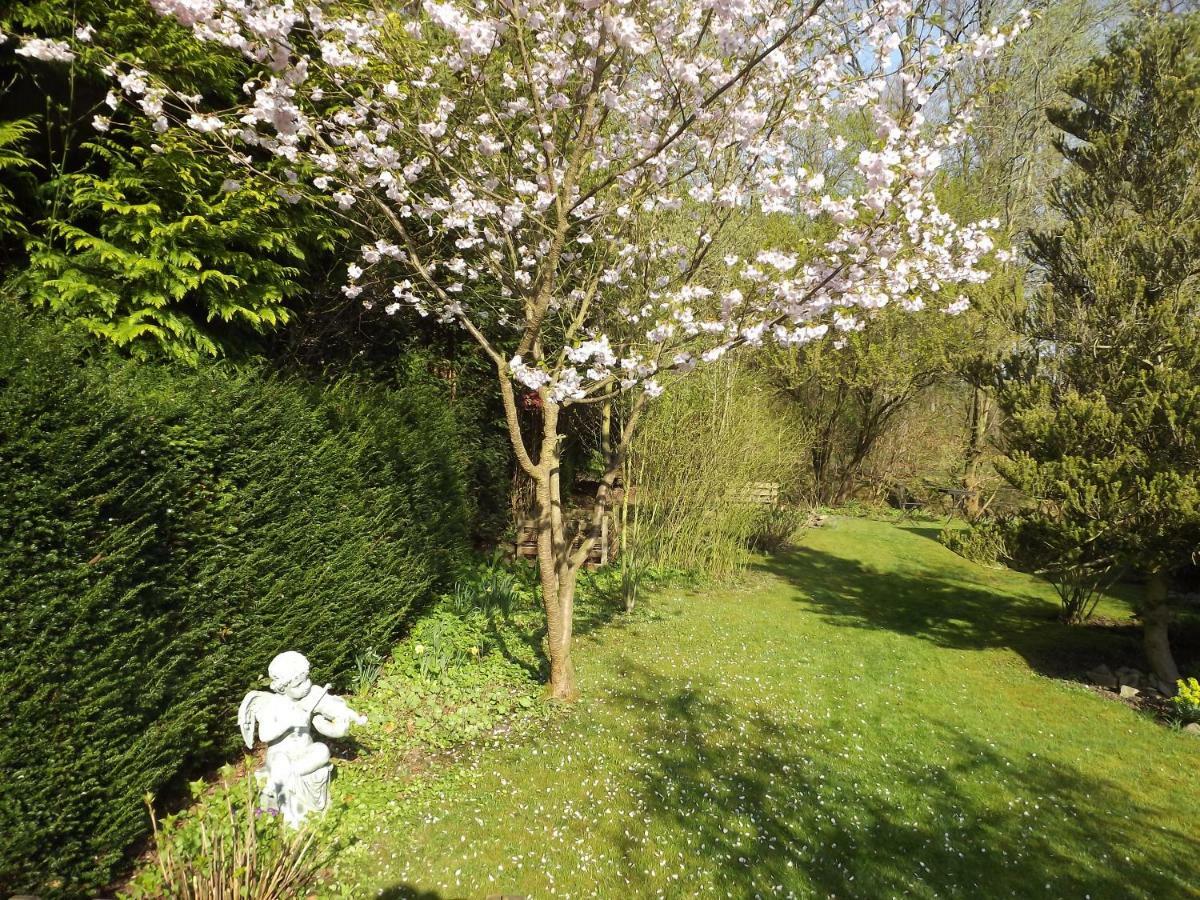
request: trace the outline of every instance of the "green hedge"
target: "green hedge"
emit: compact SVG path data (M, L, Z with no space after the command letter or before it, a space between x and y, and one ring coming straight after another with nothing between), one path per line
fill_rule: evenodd
M344 384L321 390L281 378L215 366L198 370L83 357L74 346L10 318L0 318L0 790L0 894L4 888L72 896L106 883L147 829L142 794L159 791L236 749L236 705L276 652L294 647L310 656L320 680L345 670L357 650L384 649L411 607L449 581L469 542L464 472L470 463L459 425L436 387L413 365L398 390L370 391Z

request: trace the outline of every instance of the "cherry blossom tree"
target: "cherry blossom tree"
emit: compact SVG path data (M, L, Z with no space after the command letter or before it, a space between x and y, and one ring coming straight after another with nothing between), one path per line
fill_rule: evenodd
M950 35L913 0L426 0L419 7L292 0L149 0L155 9L193 29L196 37L243 54L259 68L240 109L217 109L170 87L169 73L149 73L130 61L109 60L113 106L130 105L161 131L180 128L265 177L276 177L284 197L334 206L362 235L361 258L348 267L345 295L389 315L408 309L465 330L493 363L515 457L536 486L539 570L547 625L551 694L568 700L577 694L571 651L575 579L593 544L643 408L673 380L742 346L797 345L857 329L877 310L894 303L915 313L928 303L951 315L966 307L955 287L985 280L993 223L957 223L939 209L933 188L941 159L961 140L966 120L937 116L937 89L957 67L999 50L1025 23L974 35ZM574 534L563 514L559 465L564 413L570 406L610 402L618 394L626 398L589 524ZM782 215L811 224L800 241L743 256L722 251L724 234ZM519 393L540 406L540 434L528 442L519 426ZM46 58L71 52L65 45L46 48Z

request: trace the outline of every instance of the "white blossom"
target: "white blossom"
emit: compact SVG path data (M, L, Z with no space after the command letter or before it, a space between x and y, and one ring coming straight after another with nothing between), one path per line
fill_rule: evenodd
M389 47L376 42L384 23L373 13L279 0L150 0L200 38L241 52L253 69L241 109L213 111L137 67L118 65L110 70L124 98L162 130L172 127L166 111L183 107L193 138L236 143L248 164L272 156L296 171L317 170L310 184L365 235L343 291L357 297L366 265L394 284L387 314L407 309L466 327L497 357L494 340L553 319L569 327L570 340L552 347L554 330L539 333L538 358L516 356L505 366L515 381L559 404L577 402L612 384L659 393L658 360L678 373L715 361L742 345L840 340L890 304L914 313L927 303L952 314L966 309L962 298L945 305L944 294L987 279L994 222L959 223L939 208L932 177L964 136L966 117L948 118L934 99L935 88L962 60L994 54L1028 24L1026 19L952 42L913 0L832 0L812 7L759 0L649 0L639 5L588 0L423 0L419 9L389 12L429 56L428 64L400 75ZM713 243L718 218L749 207L816 222L823 239L799 247L786 239L726 257L719 275L694 264ZM849 176L827 177L822 160L849 161ZM669 216L696 218L695 229L661 228ZM842 134L842 123L861 114L869 127ZM290 201L301 196L290 178L279 194ZM765 59L760 50L781 39Z
M70 62L76 58L68 44L60 40L37 38L31 38L23 41L14 53L18 55L49 62Z

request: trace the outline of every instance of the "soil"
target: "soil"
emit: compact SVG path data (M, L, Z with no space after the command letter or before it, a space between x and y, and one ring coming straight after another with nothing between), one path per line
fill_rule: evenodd
M1090 690L1110 700L1123 704L1152 718L1165 726L1171 726L1177 718L1170 700L1150 689L1143 690L1135 697L1122 697L1119 692L1098 685L1087 683L1086 677L1082 677L1078 680L1083 681Z

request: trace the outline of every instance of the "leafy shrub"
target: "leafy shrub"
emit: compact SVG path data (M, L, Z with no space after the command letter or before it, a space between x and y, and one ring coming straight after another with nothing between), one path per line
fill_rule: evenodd
M441 608L417 622L410 633L411 671L426 680L439 680L450 670L478 658L484 638L482 617L475 615L462 617L445 608Z
M90 171L63 175L53 186L63 197L64 217L45 221L41 232L27 240L30 268L16 280L31 303L137 354L166 352L187 359L223 355L229 338L270 331L291 318L288 302L302 292L305 259L314 251L304 242L324 238L311 223L320 221L320 215L312 211L305 224L270 186L247 180L236 192L220 191L221 173L186 151L135 149L133 158L112 141L97 140L83 146L97 158Z
M775 484L784 497L797 491L809 438L794 414L764 383L761 374L730 357L689 377L647 409L627 459L622 482L633 487L621 509L622 553L664 568L692 570L709 578L725 578L740 570L750 558L746 550L762 514L760 506L749 501L761 484Z
M29 118L0 122L0 177L25 174L36 166L36 161L25 152L31 137L36 131L35 121ZM0 181L0 239L13 235L23 235L27 232L18 207L14 202L14 191Z
M448 600L449 609L462 618L477 612L489 617L498 613L506 619L510 617L514 609L531 601L528 590L513 573L501 567L496 559L490 564L471 578L463 579L455 583L454 589Z
M939 534L939 541L953 552L972 562L989 567L997 567L1010 557L1008 542L1004 526L996 520L987 520L966 528L946 526Z
M1090 618L1105 590L1120 576L1122 569L1107 558L1090 559L1089 541L1078 541L1079 533L1061 531L1055 522L1041 513L1026 511L1006 521L1011 556L1021 568L1046 578L1054 588L1060 599L1060 621L1069 624L1082 623Z
M1171 700L1176 712L1180 717L1189 722L1200 722L1200 681L1194 677L1186 679L1180 679L1177 683L1177 693Z
M630 613L635 609L642 592L642 585L649 567L645 562L627 554L621 558L620 573L620 595L625 612Z
M254 371L137 366L107 357L87 362L72 344L0 315L0 717L5 725L0 743L0 883L13 890L80 893L106 882L146 827L140 801L235 750L235 704L282 648L303 649L322 679L350 672L354 648L386 646L414 605L442 590L468 545L457 424L434 387L411 371L397 390L368 392L345 384L322 391Z
M803 525L809 512L795 505L783 504L764 508L752 523L748 546L755 550L767 553L774 553L784 548Z
M150 796L146 797L154 838L155 865L141 870L130 885L129 894L134 898L169 897L185 900L223 900L230 897L245 900L284 900L302 895L315 881L324 861L315 844L318 831L309 826L302 830L290 830L279 815L256 807L257 788L251 775L234 782L232 766L222 768L221 784L215 793L205 796L207 785L200 781L192 784L193 805L184 816L166 816L160 825Z
M64 326L84 330L138 354L195 357L235 352L289 320L314 281L335 259L346 230L316 206L287 202L273 184L288 177L278 161L269 163L261 178L221 154L197 153L176 135L157 132L145 117L107 108L102 101L110 79L101 72L108 53L157 71L170 71L182 89L224 104L239 96L249 70L238 54L214 53L171 17L160 16L142 0L14 0L0 12L0 31L68 39L83 21L95 29L93 49L82 49L69 64L53 68L9 53L0 64L0 105L9 121L0 120L0 177L18 190L0 186L0 240L8 233L18 236L4 262L26 257L27 266L15 266L6 284L13 296L52 313ZM96 113L113 115L114 127L102 134L89 124Z

